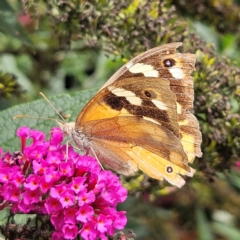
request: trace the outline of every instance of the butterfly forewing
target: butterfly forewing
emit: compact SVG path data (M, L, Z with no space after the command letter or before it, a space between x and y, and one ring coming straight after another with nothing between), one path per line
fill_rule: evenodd
M169 82L171 91L175 94L176 98L178 117L181 122L179 136L184 146L185 151L190 154L189 161L192 162L196 156L201 157L202 155L200 146L202 137L199 128L198 121L193 119L190 115L194 116L188 111L193 108L194 93L193 88L193 78L191 74L195 67L195 55L187 53L175 53L176 48L182 45L182 43L170 43L147 51L134 58L117 71L107 82L104 86L108 85L115 81L125 80L127 78L131 78L134 76L138 75L140 82L143 79L150 77L165 79Z

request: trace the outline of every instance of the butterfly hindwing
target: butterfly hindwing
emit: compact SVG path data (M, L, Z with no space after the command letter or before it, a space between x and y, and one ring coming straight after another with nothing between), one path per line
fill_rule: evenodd
M91 143L93 154L97 155L100 162L107 165L113 169L126 175L133 174L131 173L137 169L141 169L150 176L157 179L162 179L163 177L167 179L175 179L180 183L181 176L176 177L179 173L186 175L192 175L192 169L187 165L188 160L181 143L177 137L170 131L164 127L158 125L147 121L143 119L132 116L121 117L86 122L83 126L83 128L87 137Z

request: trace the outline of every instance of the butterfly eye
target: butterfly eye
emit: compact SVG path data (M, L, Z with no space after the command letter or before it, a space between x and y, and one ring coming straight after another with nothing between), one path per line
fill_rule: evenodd
M173 59L165 59L163 62L164 66L170 68L168 67L173 67L176 63L177 62Z
M168 173L172 173L173 172L173 168L170 166L169 165L166 169Z

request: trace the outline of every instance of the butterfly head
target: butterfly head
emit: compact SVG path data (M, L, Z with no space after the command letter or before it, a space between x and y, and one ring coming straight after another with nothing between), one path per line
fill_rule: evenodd
M78 148L82 151L86 153L89 152L90 144L89 140L88 139L84 133L83 133L81 129L76 130L75 127L75 122L64 123L60 121L56 121L61 130L64 134L65 136L69 136L75 143Z
M57 125L58 125L64 134L64 135L71 136L73 132L74 130L75 132L75 122L70 122L68 123L56 120Z

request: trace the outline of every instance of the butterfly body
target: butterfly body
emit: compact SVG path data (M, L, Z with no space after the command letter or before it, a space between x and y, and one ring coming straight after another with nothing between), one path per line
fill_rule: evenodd
M182 43L171 43L152 49L134 58L117 71L83 109L78 116L75 123L67 123L60 126L65 133L71 136L77 146L85 152L95 157L102 163L108 166L117 172L129 176L139 169L151 177L161 180L165 179L174 185L181 187L185 182L181 175L193 176L194 170L187 165L194 160L195 156L201 156L201 136L197 120L189 110L193 107L193 79L190 74L194 70L195 56L187 53L175 53L175 49Z

